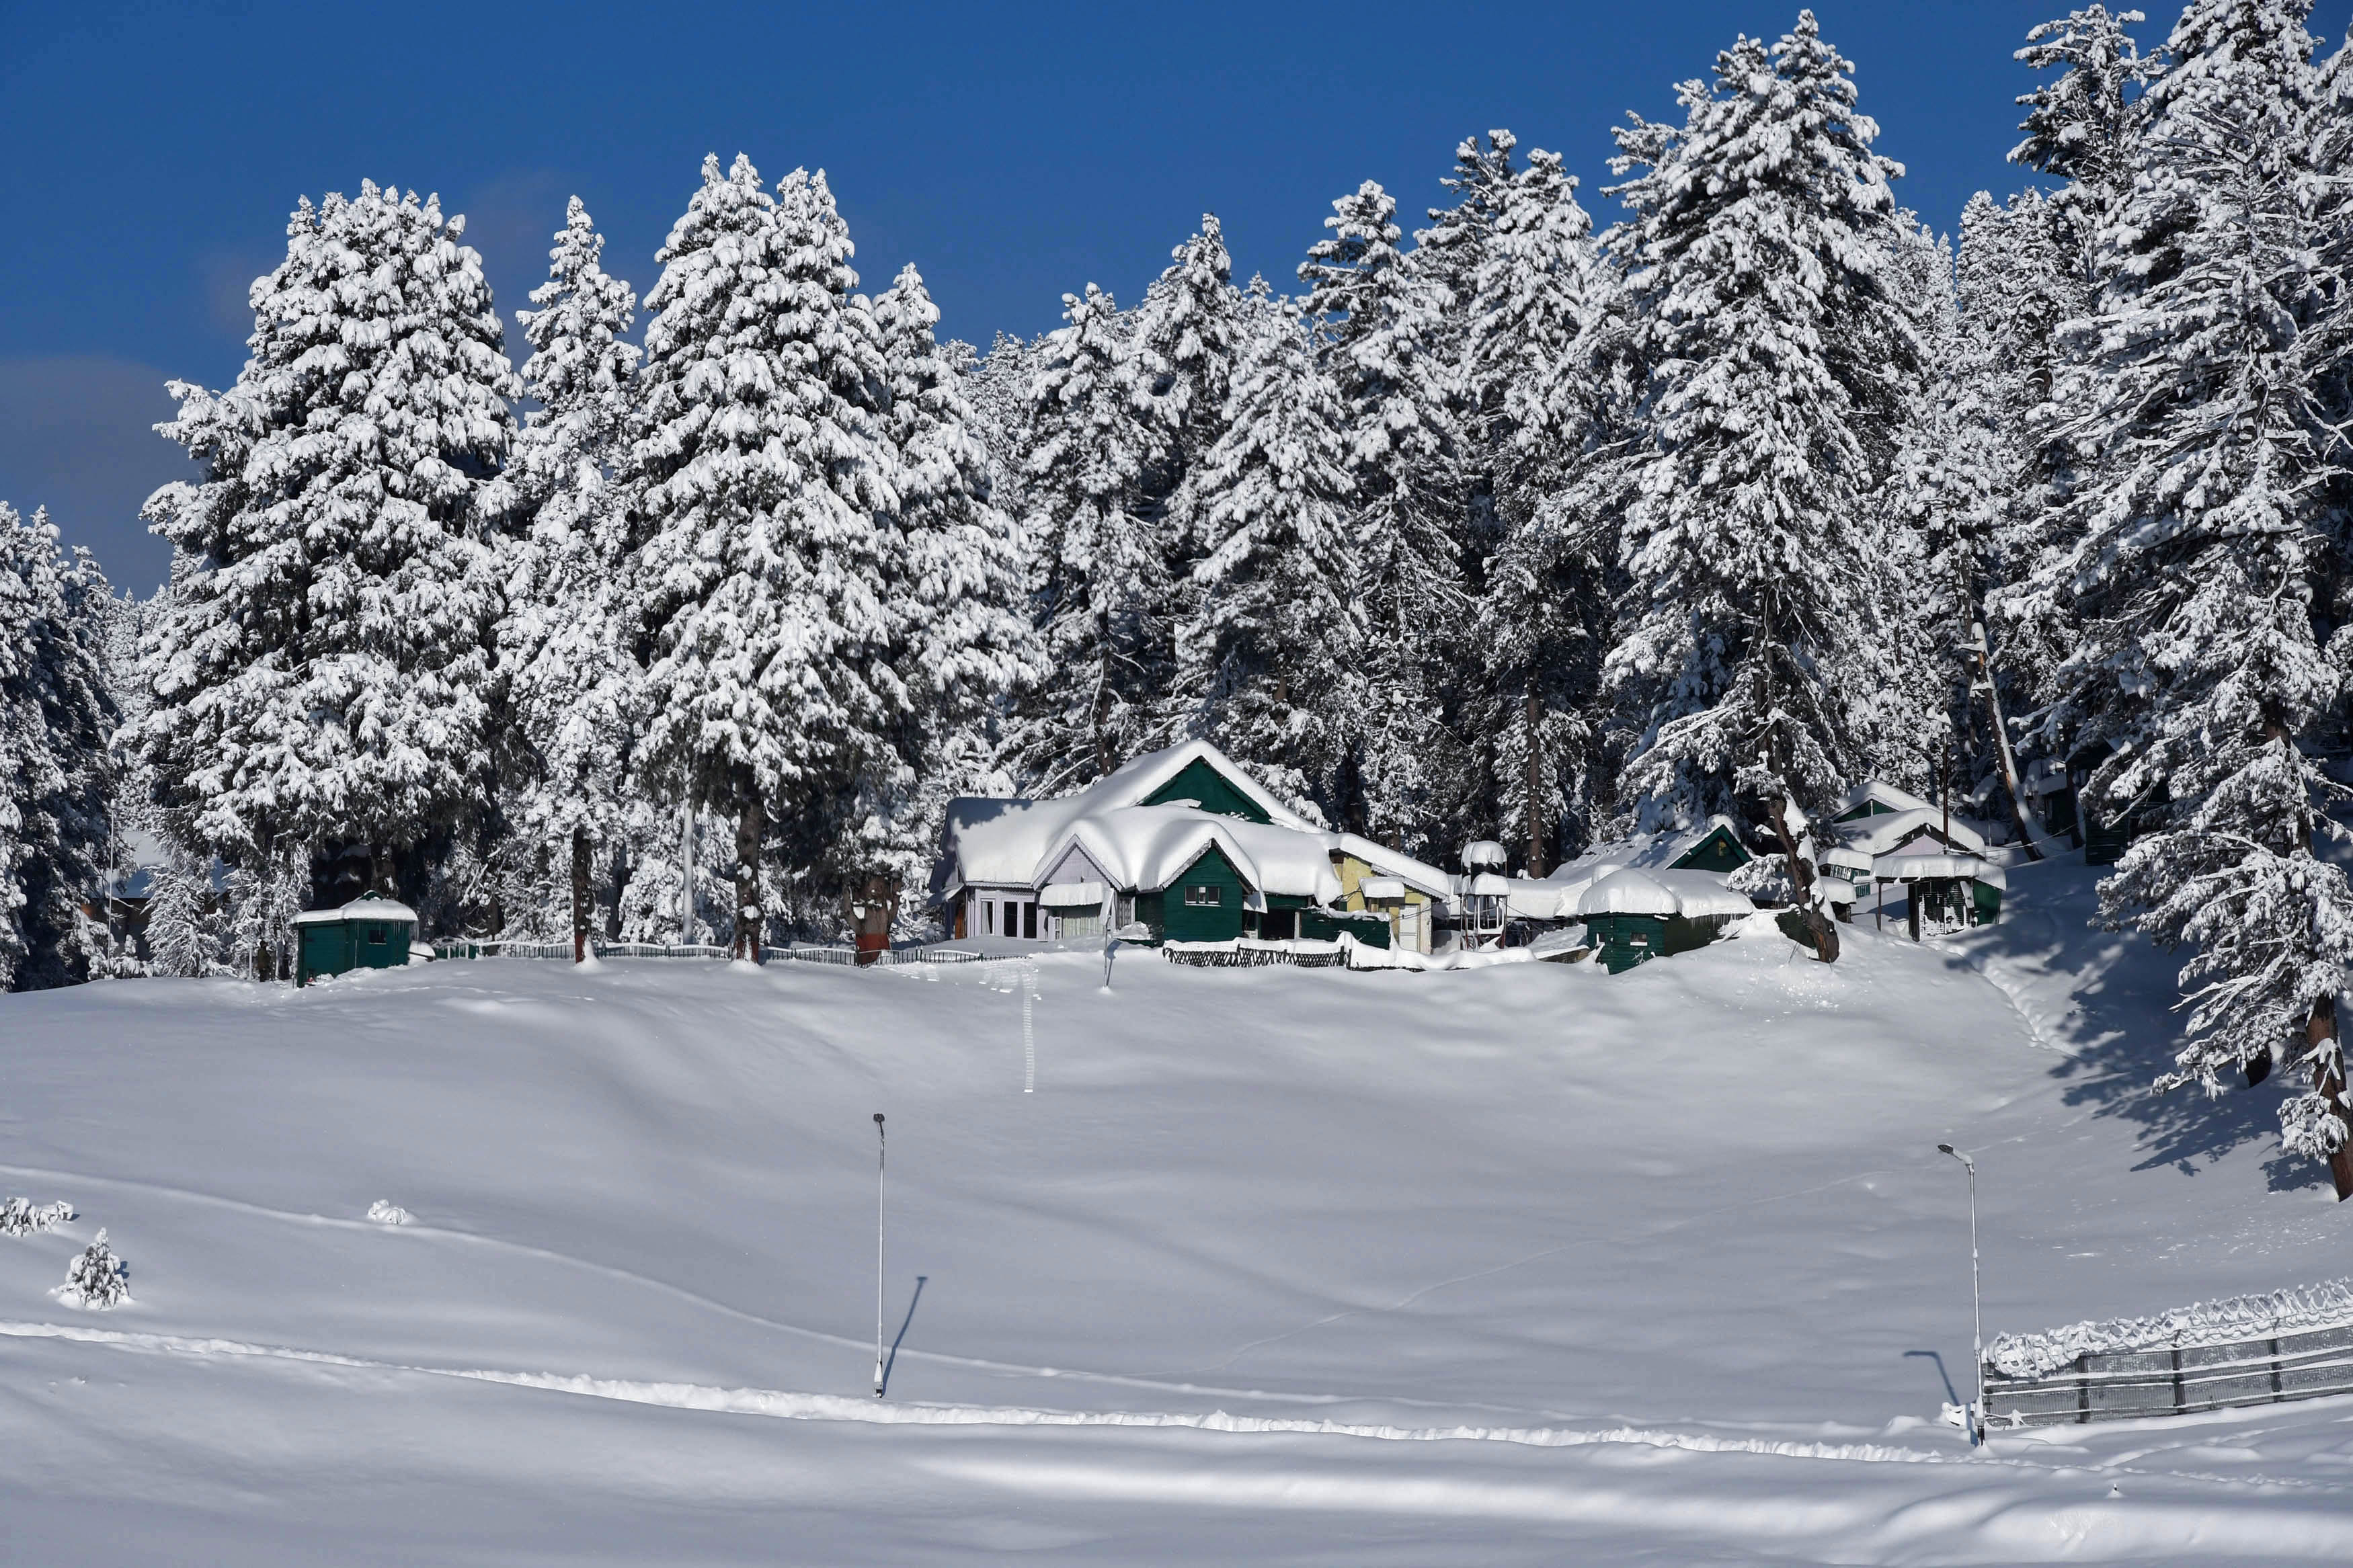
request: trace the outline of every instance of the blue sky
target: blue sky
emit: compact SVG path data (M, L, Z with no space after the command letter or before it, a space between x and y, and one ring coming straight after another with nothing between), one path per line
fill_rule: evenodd
M26 510L40 500L126 584L147 589L168 560L133 515L145 490L185 468L147 425L168 415L167 376L226 385L242 364L248 283L275 262L294 199L371 179L438 192L469 223L511 326L575 191L610 237L607 264L643 289L654 279L653 252L696 184L702 153L746 152L771 180L800 163L828 170L873 289L912 258L928 278L951 332L984 344L997 329L1030 334L1055 325L1060 294L1095 280L1129 302L1208 209L1220 215L1238 268L1287 288L1333 197L1373 177L1418 217L1462 136L1501 125L1563 154L1603 224L1610 127L1630 110L1670 116L1674 81L1703 73L1736 33L1780 35L1799 6L1718 0L1321 7L612 5L285 5L265 0L0 5L0 496ZM2067 0L1828 0L1816 7L1826 35L1856 62L1863 108L1882 124L1881 149L1908 166L1898 195L1944 230L1973 190L2021 184L2003 161L2030 76L2010 58L2027 29ZM2328 0L2315 25L2332 42L2353 0ZM2160 2L2141 35L2153 43L2176 12Z

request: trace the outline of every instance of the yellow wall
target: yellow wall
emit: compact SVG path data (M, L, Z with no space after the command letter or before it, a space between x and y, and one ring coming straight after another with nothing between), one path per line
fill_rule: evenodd
M1368 878L1378 878L1384 874L1357 857L1344 852L1332 862L1344 889L1344 908L1352 912L1365 912L1369 907L1361 891L1360 884ZM1429 896L1408 885L1403 902L1422 907L1418 921L1419 939L1416 949L1425 953L1430 951L1435 914ZM1388 914L1393 943L1399 939L1398 922L1394 903L1381 906Z

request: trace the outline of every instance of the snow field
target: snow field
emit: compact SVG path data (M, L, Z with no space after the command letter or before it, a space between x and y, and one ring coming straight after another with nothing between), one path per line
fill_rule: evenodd
M1092 955L1038 961L1036 1093L1023 1095L1018 989L984 965L866 973L827 967L487 962L366 973L295 994L225 982L126 983L12 999L0 1177L16 1189L73 1192L88 1220L0 1246L0 1440L27 1458L4 1504L19 1543L69 1540L82 1500L106 1499L130 1562L204 1542L243 1562L368 1560L370 1521L430 1514L419 1554L439 1561L773 1561L780 1530L800 1560L946 1561L999 1542L1081 1561L1788 1561L2278 1560L2353 1548L2353 1442L2340 1402L2001 1438L1978 1458L1934 1413L1968 1372L1966 1206L1938 1139L1978 1153L1985 1208L1989 1334L2179 1304L2341 1274L2343 1220L2323 1188L2268 1186L2263 1143L2211 1139L2183 1164L2158 1158L2105 1002L2026 1023L1993 976L2085 968L2105 940L2030 914L2078 897L2080 870L2021 874L2021 919L1946 950L1856 931L1835 968L1752 936L1618 976L1550 963L1414 975L1121 963L1109 994ZM892 1399L862 1398L872 1348L872 1110L892 1127ZM59 1314L46 1294L101 1218L138 1269L136 1298L102 1318ZM394 1228L364 1217L388 1193L418 1219Z

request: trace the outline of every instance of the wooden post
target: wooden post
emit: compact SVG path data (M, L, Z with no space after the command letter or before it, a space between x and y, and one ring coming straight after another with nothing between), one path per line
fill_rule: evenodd
M571 855L572 924L575 963L583 963L587 955L590 909L589 893L590 871L590 846L585 825L575 825L572 836Z

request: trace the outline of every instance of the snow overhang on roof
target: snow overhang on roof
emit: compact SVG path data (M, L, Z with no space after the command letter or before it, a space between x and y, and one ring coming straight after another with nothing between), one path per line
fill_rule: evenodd
M1577 913L1581 917L1630 914L1664 918L1678 914L1681 906L1675 893L1641 869L1624 867L1595 880L1579 898Z
M357 920L379 920L393 922L418 923L416 912L404 904L390 900L364 898L336 909L304 911L295 916L291 923L298 926L333 923Z
M1039 901L1046 907L1053 909L1074 908L1100 908L1108 899L1107 884L1098 881L1050 884L1039 891Z
M1980 857L1947 852L1926 840L1915 842L1926 847L1906 847L1904 850L1878 857L1873 863L1873 875L1881 879L1899 881L1953 879L1976 880L1999 888L2006 888L2006 878L2001 868Z
M1400 901L1406 897L1406 885L1402 879L1383 877L1363 879L1359 883L1359 891L1366 900Z

